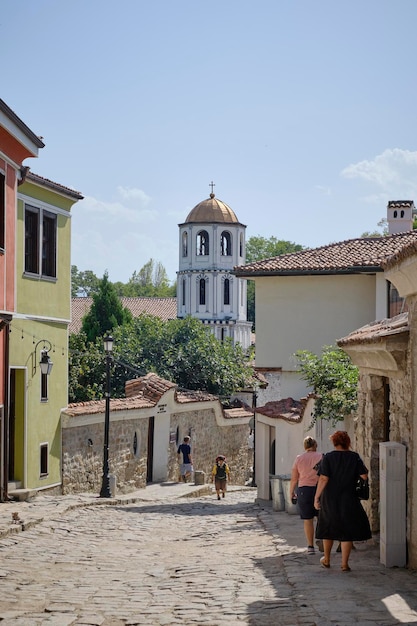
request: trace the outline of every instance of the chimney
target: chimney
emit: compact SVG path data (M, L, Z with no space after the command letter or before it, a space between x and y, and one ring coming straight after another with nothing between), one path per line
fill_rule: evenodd
M413 219L416 212L415 206L413 200L398 200L396 201L389 201L387 207L387 215L388 231L389 235L413 230Z

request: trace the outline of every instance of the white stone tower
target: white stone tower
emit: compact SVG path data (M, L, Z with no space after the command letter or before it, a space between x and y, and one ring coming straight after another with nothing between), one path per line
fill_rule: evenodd
M188 215L185 222L179 225L179 268L177 279L177 318L184 318L189 315L196 317L209 326L216 337L221 341L228 337L246 349L250 346L252 325L247 319L246 281L235 277L232 273L233 266L245 264L245 225L241 224L232 209L214 196L212 183L212 192L209 198L196 205Z

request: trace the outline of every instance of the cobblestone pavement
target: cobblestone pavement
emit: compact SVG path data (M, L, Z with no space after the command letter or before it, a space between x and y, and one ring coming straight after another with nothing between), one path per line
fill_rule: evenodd
M150 625L257 626L321 626L417 624L417 575L404 569L386 568L379 563L379 549L375 543L357 544L351 559L352 572L344 573L340 571L340 556L335 554L330 571L319 567L320 552L313 556L306 555L301 520L296 516L276 512L255 502L256 490L230 491L220 502L212 495L179 498L170 494L161 498L109 504L101 501L102 506L83 506L71 509L49 505L42 520L22 532L10 533L0 538L0 619L2 626L69 625L111 626L142 624ZM18 512L27 510L18 504L12 505Z

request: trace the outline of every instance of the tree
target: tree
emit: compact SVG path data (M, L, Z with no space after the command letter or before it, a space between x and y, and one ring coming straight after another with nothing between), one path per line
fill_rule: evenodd
M83 271L78 270L77 266L73 265L71 267L71 296L75 297L79 296L83 297L90 296L98 291L100 280L91 270Z
M220 342L214 336L199 320L192 318L170 320L166 322L154 316L142 314L137 318L113 329L114 344L113 351L114 364L112 374L112 397L123 397L126 381L152 371L186 389L206 391L221 396L227 396L237 389L252 385L253 370L247 363L247 358L240 346L234 347L231 341ZM89 342L85 333L70 336L70 368L69 377L70 385L69 394L70 402L88 400L102 397L105 385L104 357L102 339L98 338L93 342Z
M325 346L322 350L322 355L318 356L311 352L302 350L295 353L301 373L301 378L309 384L317 395L313 417L313 425L317 419L327 419L334 425L343 420L357 408L357 387L359 376L359 369L352 364L350 357L340 348L333 346Z
M134 297L175 297L176 285L170 285L167 273L164 267L160 262L156 262L151 258L138 272L134 271L127 284L119 283L115 283L116 290L119 296Z
M95 342L97 338L102 338L106 334L113 331L116 327L125 323L131 320L132 316L129 310L123 307L117 294L113 286L109 281L107 271L99 284L99 288L98 292L93 294L93 302L89 311L82 321L82 330L85 334L88 342Z
M268 239L260 236L255 236L248 239L246 246L246 263L252 263L266 258L270 258L284 254L294 252L300 251L304 248L302 246L285 240L279 240L273 236ZM255 282L252 280L247 280L247 319L255 324Z
M288 253L297 252L303 250L303 246L284 240L279 240L273 236L267 239L258 235L249 238L246 244L246 263L251 263L260 260L274 257Z

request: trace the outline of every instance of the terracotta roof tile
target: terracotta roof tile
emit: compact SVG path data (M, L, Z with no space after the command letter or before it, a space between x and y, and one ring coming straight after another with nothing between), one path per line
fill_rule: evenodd
M174 383L161 378L156 374L151 372L142 377L125 382L125 391L126 397L136 396L141 394L152 402L156 404L168 390L178 386Z
M65 194L77 199L77 200L81 200L84 198L81 193L73 189L55 182L49 179L43 177L32 172L28 172L27 176L27 180L32 182L37 183L43 186Z
M248 418L253 417L253 410L251 410L245 406L241 406L243 407L239 407L230 409L226 409L224 410L224 414L225 418L229 419L244 418Z
M345 337L337 341L337 343L340 347L357 344L379 341L387 337L409 331L409 327L408 312L404 312L392 318L388 318L380 321L375 321L355 330Z
M302 398L299 402L290 397L282 400L268 402L262 407L257 407L256 412L263 415L274 418L297 423L301 421L303 417L305 407L307 402L307 398Z
M143 396L135 396L131 398L110 399L110 412L147 408L152 408L156 403L151 401ZM66 415L71 416L96 414L105 412L105 399L86 402L69 404L63 411Z
M219 400L218 396L209 393L204 391L186 390L178 390L176 396L178 403L197 402L203 402L208 401Z
M246 277L272 275L328 274L348 273L362 271L382 271L384 262L410 248L414 250L417 249L417 230L382 237L353 239L316 248L285 254L234 268L234 273L238 276Z
M177 315L177 298L171 298L133 297L122 297L120 299L123 306L131 311L133 317L137 317L142 313L153 315L160 318L164 321L171 319L176 319ZM93 301L92 297L76 297L72 299L72 318L69 327L70 334L80 332L83 318L89 311Z

